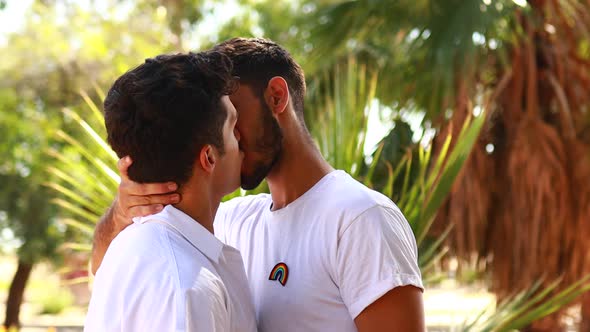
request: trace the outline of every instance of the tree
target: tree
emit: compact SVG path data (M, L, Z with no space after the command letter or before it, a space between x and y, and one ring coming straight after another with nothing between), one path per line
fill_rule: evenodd
M493 278L493 289L500 299L545 275L545 287L549 281L565 273L570 282L590 271L586 257L590 198L590 187L578 185L590 181L589 115L585 110L590 105L587 91L590 77L590 50L587 37L590 18L590 5L586 2L570 0L492 1L381 1L360 0L342 2L328 1L316 13L316 26L312 28L314 50L309 59L320 67L331 67L350 52L358 54L369 65L389 74L376 96L384 103L400 109L409 108L426 114L426 122L437 128L436 150L442 149L447 132L457 132L466 117L489 106L486 126L478 143L438 220L440 230L452 221L456 225L448 240L454 254L468 261L474 253L486 263ZM559 330L558 315L533 327L541 332ZM582 306L584 329L589 329L590 299L586 298ZM482 101L490 95L488 106Z
M0 126L0 153L2 160L0 167L0 180L2 184L0 191L0 209L6 213L9 226L22 243L18 251L18 266L9 290L4 326L19 326L19 309L22 302L24 290L34 263L41 259L55 256L57 247L60 243L61 235L54 218L57 209L50 202L51 193L41 184L48 179L44 175L44 169L50 159L43 152L49 141L50 120L33 105L18 104L16 96L9 90L0 90Z
M24 28L8 37L8 43L1 48L3 60L0 66L0 158L0 177L2 184L0 191L0 210L7 214L8 226L22 243L18 251L18 267L10 288L4 326L19 325L19 309L30 273L35 263L44 258L53 258L57 256L56 249L64 238L64 224L67 220L58 219L54 191L49 191L45 186L55 174L46 172L54 159L47 155L48 151L61 150L64 145L56 132L57 128L71 128L73 124L70 118L63 116L61 109L66 105L73 107L84 103L79 90L89 91L91 95L84 95L85 99L98 98L95 87L111 83L111 78L125 71L142 59L172 50L176 46L166 41L169 31L166 12L152 11L137 12L115 2L106 3L106 9L90 5L83 6L71 1L35 1L28 12Z

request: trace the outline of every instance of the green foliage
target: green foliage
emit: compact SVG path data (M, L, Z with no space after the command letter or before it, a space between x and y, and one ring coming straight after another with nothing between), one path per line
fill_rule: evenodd
M55 315L59 314L72 305L74 301L73 295L67 290L60 287L57 288L47 287L43 293L38 294L37 298L32 299L32 302L37 304L41 306L39 313L42 314Z
M394 104L400 107L427 111L427 119L431 119L452 106L454 93L460 79L472 84L474 75L481 73L490 80L494 78L487 73L498 63L488 63L488 56L492 51L503 56L505 42L513 37L513 22L518 6L511 0L485 2L455 0L443 2L421 0L417 1L397 0L374 1L370 0L326 1L314 11L310 29L311 54L306 59L306 69L310 72L332 67L353 53L371 68L386 72L376 93L381 102L387 105Z
M374 100L377 83L377 73L371 71L351 57L347 63L336 67L332 73L326 73L310 83L309 93L310 97L306 109L311 132L317 142L324 156L333 167L345 170L355 177L359 175L364 158L363 151L365 140L369 108Z
M590 289L590 274L565 289L554 295L557 288L561 283L561 279L556 280L543 289L541 287L542 281L538 281L529 288L519 292L492 307L487 308L474 318L464 324L460 331L503 332L514 331L526 327L532 322L549 315L562 308L573 301L582 294Z
M0 210L7 214L6 222L0 221L0 228L9 227L23 244L18 253L26 262L33 262L43 257L56 257L55 250L64 239L64 225L72 222L67 218L62 222L56 218L57 207L75 210L78 215L99 216L104 210L99 211L97 205L88 204L79 192L80 188L100 194L99 201L103 204L112 198L114 191L104 183L115 183L109 178L96 178L88 173L78 175L78 188L57 187L58 179L71 179L72 174L62 172L52 165L56 159L71 158L71 163L76 163L82 152L84 148L105 132L98 105L91 104L91 100L103 99L97 86L112 84L112 79L147 57L169 51L175 48L169 40L169 16L164 12L131 7L120 1L101 2L100 7L93 3L84 5L73 1L34 1L25 17L23 29L8 36L6 45L0 46L3 56L0 68L0 179L3 185L0 189ZM89 108L87 126L99 129L94 137L76 129L79 123L75 113L61 110L64 105ZM46 184L73 199L82 208L74 208L63 199L55 198L56 190L47 190ZM99 159L91 158L88 162L98 167L105 167ZM66 234L71 241L79 240L74 234ZM80 99L80 90L92 92ZM96 155L102 159L106 155Z
M56 132L56 138L68 145L61 150L49 149L49 153L55 160L55 166L48 168L48 172L58 180L45 184L62 195L56 199L52 202L61 207L63 214L62 222L78 232L83 239L79 242L70 242L66 244L69 248L85 250L89 251L94 225L110 205L114 198L120 178L116 172L116 165L118 158L105 141L104 121L97 107L91 99L85 98L87 108L79 113L87 115L84 119L77 113L67 108L62 111L79 126L76 134L72 135L60 130ZM90 125L93 121L97 125ZM99 96L104 94L98 91Z
M49 201L52 193L47 191L40 184L47 179L42 175L49 159L43 152L50 143L49 133L55 121L44 114L40 108L36 105L19 101L16 93L9 89L0 89L0 155L2 159L0 163L0 210L7 214L6 223L0 227L9 227L23 243L19 250L19 255L24 262L32 263L42 258L54 257L56 249L60 242L61 234L53 217L56 211Z
M74 297L71 291L66 287L61 279L49 265L45 264L38 264L29 281L26 293L27 299L39 314L44 314L55 315L59 314L69 307L74 303Z

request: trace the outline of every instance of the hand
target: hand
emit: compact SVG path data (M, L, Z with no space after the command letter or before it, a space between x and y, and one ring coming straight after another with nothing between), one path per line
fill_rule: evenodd
M118 196L114 208L114 215L117 226L117 228L122 229L132 223L132 218L144 216L156 213L162 210L165 205L180 203L181 196L174 191L177 190L177 184L173 182L163 183L138 183L129 179L127 170L132 163L131 157L127 156L119 160L118 167L121 178L118 190Z

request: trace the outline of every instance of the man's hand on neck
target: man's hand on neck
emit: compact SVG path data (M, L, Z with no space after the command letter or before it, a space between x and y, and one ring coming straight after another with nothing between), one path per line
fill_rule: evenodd
M132 162L131 158L125 157L119 160L118 165L119 172L121 176L121 181L118 188L118 194L112 205L97 224L94 234L91 262L91 270L94 275L99 267L111 241L126 227L132 223L132 218L156 213L162 210L165 205L178 203L181 199L180 195L175 192L178 186L174 183L156 183L142 184L131 181L128 176L127 171Z

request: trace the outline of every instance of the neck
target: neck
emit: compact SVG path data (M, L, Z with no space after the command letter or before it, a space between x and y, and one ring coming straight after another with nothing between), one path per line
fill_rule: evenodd
M209 186L201 181L193 181L195 177L193 177L188 183L182 186L182 201L174 206L189 216L212 233L214 232L213 227L213 223L221 198L216 196L209 190Z
M284 130L283 147L282 155L267 177L267 179L273 202L273 210L281 209L298 198L310 189L326 175L334 170L322 156L306 129L298 125L288 130Z

